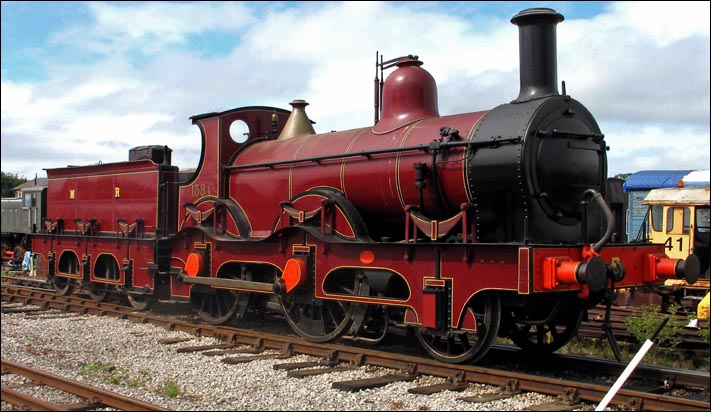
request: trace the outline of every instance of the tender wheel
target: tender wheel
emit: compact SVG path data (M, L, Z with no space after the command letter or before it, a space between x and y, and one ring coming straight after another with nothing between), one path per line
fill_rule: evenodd
M70 295L74 291L75 287L73 280L69 278L64 277L54 276L52 282L52 284L57 294L57 295L64 296Z
M473 298L468 304L465 310L470 310L476 319L477 332L470 332L459 330L435 331L419 328L416 333L419 341L427 352L436 359L449 363L460 363L480 360L488 351L497 335L501 316L501 307L499 295L495 293L488 293Z
M150 309L155 303L155 299L151 296L134 294L128 294L127 297L129 302L134 309L138 311L142 311Z
M551 353L559 349L569 342L576 335L586 309L570 305L562 305L551 310L551 316L543 320L533 321L517 314L511 314L507 322L510 322L508 335L514 343L523 350L538 353Z
M90 295L91 299L97 302L105 302L108 298L112 289L112 285L108 285L103 283L91 282L87 289L89 295Z
M327 342L341 335L350 325L353 319L359 316L367 309L367 305L337 300L330 300L318 299L314 297L315 292L312 282L308 282L288 295L279 297L286 319L296 333L308 340L314 342ZM340 294L352 296L364 294L367 288L366 283L361 277L351 277L352 283L338 285Z

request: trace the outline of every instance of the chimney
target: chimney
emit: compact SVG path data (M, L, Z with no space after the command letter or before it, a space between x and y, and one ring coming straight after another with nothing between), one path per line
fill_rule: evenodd
M531 8L520 12L512 18L511 22L519 27L520 84L520 94L514 102L523 102L553 95L559 95L557 84L556 25L564 20L563 16L552 9L546 8Z

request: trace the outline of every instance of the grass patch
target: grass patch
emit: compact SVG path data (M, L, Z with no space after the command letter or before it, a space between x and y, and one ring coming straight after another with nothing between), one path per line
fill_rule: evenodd
M121 384L126 382L128 375L128 369L124 368L119 368L109 363L98 363L90 362L82 367L80 375L86 378L92 378L104 380L114 384ZM134 382L128 382L133 385L138 386L138 383Z
M690 319L678 318L674 316L681 310L681 305L670 305L669 309L670 315L669 320L661 330L653 346L645 356L642 362L646 364L694 370L709 371L710 357L708 356L702 359L689 359L685 351L678 347L684 334L684 328ZM656 305L644 305L635 309L632 314L625 319L625 324L637 341L636 343L624 342L618 342L622 359L629 362L636 354L644 342L651 337L663 321L663 316L660 316L660 307ZM595 339L576 337L559 351L563 353L589 355L615 359L610 343L605 339ZM700 336L707 340L709 339L709 321L704 329L699 330Z
M685 358L681 351L673 352L666 351L663 349L654 350L658 345L654 345L642 360L643 364L702 371L709 371L709 359L708 357L699 361ZM559 353L599 357L609 359L615 359L614 353L609 342L605 339L575 337L566 345L558 351ZM621 357L624 362L630 362L642 346L638 344L618 341Z
M659 315L660 307L655 305L643 305L639 308L635 308L632 315L625 319L625 323L628 329L641 344L651 337L661 324L662 320ZM659 331L655 344L649 352L656 353L660 353L666 356L674 356L677 348L684 333L684 324L675 317L681 306L673 304L669 306L671 316L665 326Z
M707 353L704 358L690 359L686 351L678 347L684 334L684 328L691 318L687 319L670 316L669 322L661 329L658 339L642 360L643 364L662 366L708 372L711 368L711 355ZM628 329L638 342L617 341L622 361L627 362L632 360L646 340L651 337L663 320L663 316L660 316L660 307L653 305L644 305L636 310L624 321ZM563 354L598 357L608 359L616 359L610 343L606 338L590 338L577 336L556 352ZM711 334L711 322L706 321L704 328L699 330L699 337L708 341ZM497 338L496 343L509 346L517 346L508 338ZM673 315L681 308L677 306L670 306L670 311Z
M104 372L113 368L115 368L111 364L107 363L98 363L90 362L82 367L82 369L79 374L84 377L91 378L98 378L102 377Z
M180 392L180 389L176 381L171 378L169 378L165 381L163 391L168 397L174 398L178 396Z

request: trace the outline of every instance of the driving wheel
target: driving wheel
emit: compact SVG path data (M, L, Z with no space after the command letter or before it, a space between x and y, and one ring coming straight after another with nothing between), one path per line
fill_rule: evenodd
M444 330L437 330L422 328L417 328L416 334L418 339L426 351L435 358L441 361L449 363L460 363L479 360L487 353L497 335L501 314L501 307L499 295L495 293L487 293L480 296L476 296L470 300L465 309L473 315L476 322L476 331L456 330L452 329Z
M316 298L312 280L286 295L281 295L279 299L288 322L294 331L306 339L313 342L327 342L341 335L351 324L354 318L361 316L367 309L367 305L339 300L328 300ZM367 289L367 283L362 277L352 276L350 281L336 285L339 290L334 290L337 294L349 296L363 295Z

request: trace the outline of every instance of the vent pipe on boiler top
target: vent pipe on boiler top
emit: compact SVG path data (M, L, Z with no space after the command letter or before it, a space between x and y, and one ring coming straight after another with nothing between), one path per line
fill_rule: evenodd
M511 22L519 27L520 84L520 94L514 102L523 102L553 95L559 95L557 85L557 66L556 25L564 20L563 16L552 9L546 8L531 8L520 12L512 18Z

